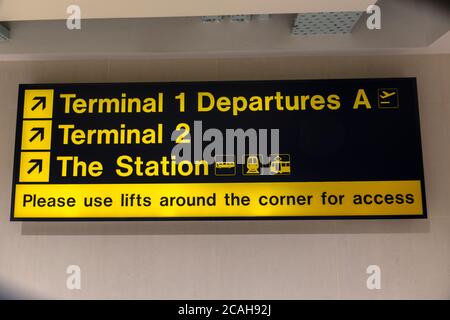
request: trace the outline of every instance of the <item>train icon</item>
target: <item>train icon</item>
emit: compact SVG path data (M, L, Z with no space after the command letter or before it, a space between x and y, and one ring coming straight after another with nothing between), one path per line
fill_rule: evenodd
M260 175L261 173L261 160L260 155L256 154L247 154L243 156L242 174L245 175Z

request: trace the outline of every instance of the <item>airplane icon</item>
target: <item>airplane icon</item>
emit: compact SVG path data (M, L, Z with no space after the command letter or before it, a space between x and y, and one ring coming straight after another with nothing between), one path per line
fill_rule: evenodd
M398 89L394 88L384 88L382 89L378 89L378 107L381 108L398 108L399 106L399 98Z
M396 94L396 92L395 91L390 93L386 91L382 91L382 95L379 96L383 99L385 99L392 96Z

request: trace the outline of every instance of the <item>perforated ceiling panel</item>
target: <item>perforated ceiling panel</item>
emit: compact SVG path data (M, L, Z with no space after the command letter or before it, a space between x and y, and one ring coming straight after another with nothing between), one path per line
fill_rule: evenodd
M240 22L238 23L244 22L248 22L252 19L252 15L230 15L232 16L202 16L202 21L206 23L215 22L222 22L224 19L226 17L232 22ZM258 17L258 20L267 20L269 19L269 15L255 15ZM259 16L261 16L261 18L259 18Z
M223 21L224 17L225 16L221 16L216 15L216 16L201 16L202 22L207 23L218 23Z
M351 33L354 26L361 16L363 12L348 11L346 12L328 12L306 13L297 14L292 30L292 35L309 35L332 34L342 34Z
M5 41L9 39L9 30L7 28L0 24L0 41Z
M230 20L233 22L249 22L251 19L251 15L232 15L231 17L230 15Z

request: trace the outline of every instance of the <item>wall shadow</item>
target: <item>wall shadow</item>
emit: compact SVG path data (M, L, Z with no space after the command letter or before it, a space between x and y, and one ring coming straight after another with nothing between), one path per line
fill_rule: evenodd
M304 220L288 221L157 221L121 222L22 222L21 234L25 236L43 235L52 236L66 235L75 236L106 235L238 235L279 234L353 234L426 233L430 232L430 225L429 220L411 220L318 220L308 221Z

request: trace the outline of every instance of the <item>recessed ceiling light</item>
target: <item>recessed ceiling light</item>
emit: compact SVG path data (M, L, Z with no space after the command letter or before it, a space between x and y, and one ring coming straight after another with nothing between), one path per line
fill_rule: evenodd
M262 21L266 21L270 20L270 14L259 14L254 16L257 20Z
M253 19L260 21L269 21L270 19L270 14L260 14L258 15L241 15L219 16L202 16L201 18L203 23L218 23L223 22L224 19L228 17L229 18L231 22L236 22L240 23L245 22L249 22Z

